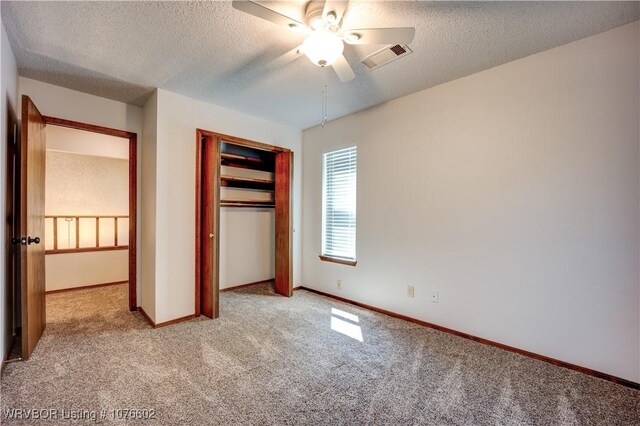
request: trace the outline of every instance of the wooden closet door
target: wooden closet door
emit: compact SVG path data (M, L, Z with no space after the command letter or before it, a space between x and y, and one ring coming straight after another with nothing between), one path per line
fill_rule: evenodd
M216 137L206 137L203 142L202 149L202 177L201 254L201 261L200 312L196 309L196 315L202 314L210 318L217 318L219 314L219 199L220 177L220 139Z
M277 153L275 164L275 289L276 293L289 297L293 294L292 271L292 222L291 207L292 203L291 192L292 170L292 152L286 151Z

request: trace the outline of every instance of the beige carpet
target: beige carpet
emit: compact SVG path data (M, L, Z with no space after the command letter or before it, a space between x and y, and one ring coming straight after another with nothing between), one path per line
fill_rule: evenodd
M182 425L231 424L263 425L270 424L426 424L445 425L512 424L623 425L640 424L640 392L622 386L338 302L304 291L297 291L292 299L274 295L267 284L221 294L221 318L214 320L199 319L155 330L150 328L140 314L127 312L127 285L54 294L47 297L48 326L30 361L9 364L1 381L2 424L34 424L7 419L7 409L56 409L78 414L79 410L95 410L98 423L111 423L114 409L153 409L155 419L142 422L118 420L117 424ZM93 420L77 420L74 424L93 424ZM36 424L61 424L60 419Z

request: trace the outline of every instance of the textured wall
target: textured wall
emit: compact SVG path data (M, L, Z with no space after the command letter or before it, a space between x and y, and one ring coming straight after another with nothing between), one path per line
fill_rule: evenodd
M128 160L99 157L52 151L47 151L46 166L46 193L45 210L47 215L77 214L82 215L128 215Z
M639 142L640 84L638 22L415 94L304 132L303 284L307 286L631 380L640 382L640 293L639 284L640 228ZM318 260L321 243L321 156L324 151L351 144L358 146L358 180L357 267L347 267ZM430 303L430 292L439 291L440 303ZM415 285L415 298L408 298L406 285ZM343 290L336 290L336 280L343 279Z

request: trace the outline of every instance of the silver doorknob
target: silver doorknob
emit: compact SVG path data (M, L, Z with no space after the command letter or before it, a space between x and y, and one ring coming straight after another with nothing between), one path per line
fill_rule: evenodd
M209 236L210 239L214 237L214 234L212 233L210 233Z

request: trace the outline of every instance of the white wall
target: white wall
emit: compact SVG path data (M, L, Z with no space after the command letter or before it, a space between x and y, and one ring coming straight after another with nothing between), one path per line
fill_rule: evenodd
M1 25L0 58L0 81L1 79L0 108L0 174L3 183L1 187L0 204L0 210L5 218L5 202L6 192L4 183L6 172L6 148L8 108L12 108L19 120L18 97L18 76L16 63L5 30L4 25ZM6 354L5 352L9 350L10 330L6 330L5 306L8 302L6 293L5 266L6 251L5 250L5 227L1 225L0 230L0 271L0 318L3 325L0 338L0 359L4 359Z
M19 90L21 95L28 95L34 102L42 114L55 117L137 133L139 138L142 130L142 109L135 106L69 89L24 77L19 77Z
M139 281L141 290L140 306L149 317L155 322L155 285L156 251L155 247L156 237L156 157L157 133L157 90L146 103L143 109L143 121L142 154L139 163L141 167L141 180L140 185L142 197L140 213L142 218L139 229L140 249L139 263L141 272Z
M221 289L275 278L275 212L273 208L254 209L250 208L221 208L220 219L220 276L219 281Z
M127 160L129 159L129 140L124 138L58 126L46 126L46 142L47 150L52 151L70 152L101 157L116 158Z
M84 252L65 254L50 254L45 257L46 277L46 291L84 287L90 285L128 281L128 250Z
M300 255L301 169L301 132L295 129L162 90L158 90L157 110L156 167L156 219L155 262L156 290L155 322L161 322L193 314L195 306L195 140L197 128L223 133L292 149L294 153L293 211L294 233L293 261L294 283L300 283L301 259ZM227 258L225 264L225 275L230 283L237 283L245 279L242 275L249 266L243 257ZM234 230L228 229L236 235L247 234L239 238L249 244L251 228L242 221L240 216L248 213L226 211L224 220L227 225L234 225ZM232 248L222 243L219 250L227 252ZM271 275L260 279L274 278Z
M639 29L638 22L435 87L318 127L304 131L303 285L634 381L640 382L640 317L639 260L640 252L639 115ZM319 261L321 238L321 153L347 145L358 145L358 190L357 267L350 267ZM428 302L432 290L439 291L440 303ZM407 298L406 285L415 285L415 299ZM336 279L343 279L343 291L336 290Z
M138 157L141 157L142 123L142 109L128 104L99 97L19 76L19 92L31 98L42 114L55 117L132 132L138 134ZM140 261L137 265L137 304L140 305L141 298L140 269ZM138 249L137 258L140 259L140 232L138 232ZM139 229L142 221L142 215L139 213L137 225ZM138 161L138 180L140 181L140 172L141 162ZM138 207L141 203L141 191L138 191Z

